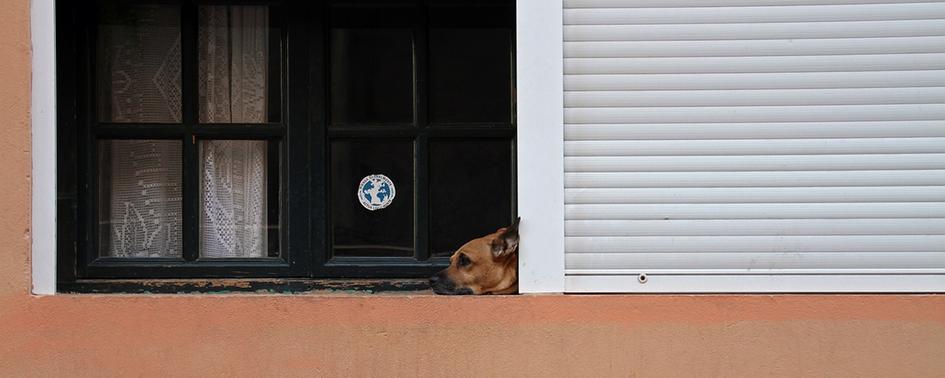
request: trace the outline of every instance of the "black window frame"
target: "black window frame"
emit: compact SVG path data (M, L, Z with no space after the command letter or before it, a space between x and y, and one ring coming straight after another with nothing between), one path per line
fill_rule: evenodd
M285 0L258 1L248 0L159 0L139 2L179 4L181 8L182 86L183 122L174 130L166 124L108 124L98 122L94 109L96 12L91 3L61 1L57 1L57 261L57 276L62 287L94 292L87 283L132 279L188 279L231 278L314 279L367 278L392 279L425 277L449 264L446 258L429 258L430 203L429 198L428 156L430 139L483 138L508 140L511 150L512 204L510 221L515 214L515 204L514 3L507 1L472 1L436 0L440 3L482 5L491 12L495 5L507 4L506 13L489 15L494 22L510 28L511 100L509 122L432 125L428 121L427 41L429 0L312 2ZM98 257L96 242L95 186L96 140L101 139L175 139L184 143L184 261L145 258L125 259ZM374 138L415 138L414 180L415 188L415 257L331 257L329 147L332 139L363 138L368 135ZM361 125L330 126L329 27L336 22L364 22L331 18L333 5L357 9L367 3L414 5L415 12L409 21L414 31L414 120L409 126ZM202 5L276 5L281 19L281 105L279 122L262 126L245 124L201 125L197 119L197 6ZM195 186L198 179L198 148L200 139L231 139L280 140L280 242L282 259L199 259L197 255L199 206ZM473 25L484 12L470 12L468 21Z

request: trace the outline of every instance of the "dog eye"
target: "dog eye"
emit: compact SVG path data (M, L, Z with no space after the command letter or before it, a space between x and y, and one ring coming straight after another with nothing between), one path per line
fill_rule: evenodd
M458 263L459 267L463 267L467 266L471 264L471 261L466 254L460 254L459 256Z

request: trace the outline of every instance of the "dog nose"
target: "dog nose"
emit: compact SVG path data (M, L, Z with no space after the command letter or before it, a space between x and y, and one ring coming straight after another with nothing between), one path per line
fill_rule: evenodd
M439 279L438 275L434 275L429 278L429 281L430 285L434 285L438 280Z

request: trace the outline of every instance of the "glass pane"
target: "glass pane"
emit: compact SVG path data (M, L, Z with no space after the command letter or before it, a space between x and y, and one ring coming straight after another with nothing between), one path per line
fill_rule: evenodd
M429 40L430 46L430 114L432 122L449 123L476 122L509 122L511 118L511 32L507 29L479 29L433 28L430 32Z
M384 140L332 141L331 146L331 192L330 196L332 245L333 256L413 256L414 252L413 143L409 140ZM391 181L385 182L380 178L376 181L365 179L373 175L383 175ZM379 207L375 210L368 210L372 207Z
M330 50L331 92L331 121L332 125L366 123L411 123L413 119L413 77L412 30L391 28L383 29L358 29L338 28L331 30Z
M170 5L132 5L109 2L107 6L100 7L97 37L96 72L97 104L98 119L102 122L181 123L181 82L180 7Z
M182 222L181 187L182 181L182 155L181 142L168 140L103 140L98 142L98 214L99 256L138 258L143 257L181 257L182 244L181 240Z
M200 142L200 159L201 163L200 178L200 256L204 258L253 258L278 256L278 198L279 194L278 181L278 159L276 142L244 140L205 140Z
M266 6L200 6L198 14L199 22L198 33L199 121L203 123L253 123L278 122L280 106L279 98L280 82L279 77L280 31L271 24L273 10Z
M433 140L430 144L430 153L431 255L436 256L448 256L469 240L488 234L511 223L511 142L507 140L487 139L470 139L466 140Z

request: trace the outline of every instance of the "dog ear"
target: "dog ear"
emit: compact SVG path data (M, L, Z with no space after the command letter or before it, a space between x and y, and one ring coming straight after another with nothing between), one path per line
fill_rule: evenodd
M492 243L492 252L495 257L502 257L517 253L519 242L519 232L518 232L520 217L519 217L508 227L501 228L497 231L499 235Z

